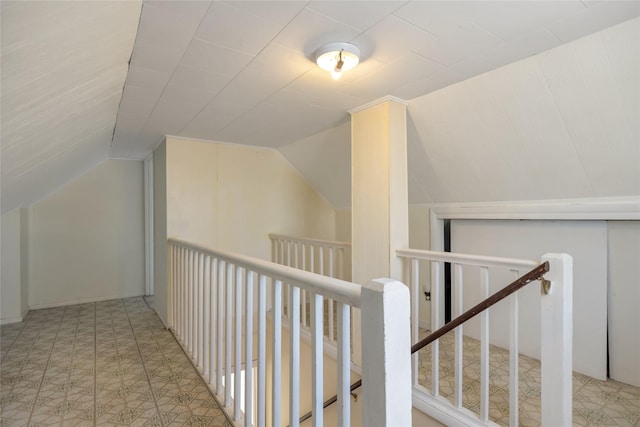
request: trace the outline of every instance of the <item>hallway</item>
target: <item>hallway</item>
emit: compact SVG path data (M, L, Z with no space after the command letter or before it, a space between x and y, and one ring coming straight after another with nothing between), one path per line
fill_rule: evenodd
M24 322L1 326L0 401L0 426L48 425L75 426L122 425L145 426L231 426L224 414L170 332L166 330L153 310L148 307L143 298L139 297L31 311Z

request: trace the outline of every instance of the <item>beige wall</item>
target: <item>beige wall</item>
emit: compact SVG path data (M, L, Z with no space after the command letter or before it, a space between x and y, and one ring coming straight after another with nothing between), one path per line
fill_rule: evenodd
M329 203L313 189L277 150L220 143L208 143L169 137L154 153L155 287L154 306L163 320L167 321L166 239L172 237L222 250L239 253L267 260L271 258L271 244L267 234L274 233L333 240L335 235L335 212Z
M29 305L34 308L142 295L144 291L143 163L138 161L108 160L48 197L33 205L31 209L30 236Z
M168 235L212 247L270 260L270 242L267 233L280 233L314 238L333 239L335 234L335 214L333 209L276 150L262 148L215 143L209 143L167 138L167 225Z
M22 269L21 262L21 213L19 208L1 215L1 249L0 258L1 262L0 305L0 323L8 323L21 321L22 317L21 308Z

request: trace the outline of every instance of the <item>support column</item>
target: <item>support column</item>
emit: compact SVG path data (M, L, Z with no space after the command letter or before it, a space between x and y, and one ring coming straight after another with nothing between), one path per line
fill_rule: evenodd
M352 151L352 282L364 285L373 279L382 278L402 279L402 262L395 254L395 248L408 247L408 192L406 122L406 102L396 98L387 97L351 111ZM361 326L360 312L354 310L353 320L354 346L354 362L361 366L361 350L360 346Z

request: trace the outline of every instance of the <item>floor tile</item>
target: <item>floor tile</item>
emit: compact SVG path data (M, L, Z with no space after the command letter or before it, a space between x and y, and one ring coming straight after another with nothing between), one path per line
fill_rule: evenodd
M154 311L150 309L141 297L31 311L23 323L0 326L0 380L0 417L2 426L48 425L65 426L127 425L132 426L203 425L230 425L170 332L165 330ZM170 403L161 409L159 403L164 399Z

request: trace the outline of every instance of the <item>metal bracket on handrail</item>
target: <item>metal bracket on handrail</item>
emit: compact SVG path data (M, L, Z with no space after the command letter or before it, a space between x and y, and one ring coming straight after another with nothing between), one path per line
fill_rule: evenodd
M545 278L541 276L540 278L541 284L541 290L543 294L547 295L550 293L551 287L551 281L546 279Z

